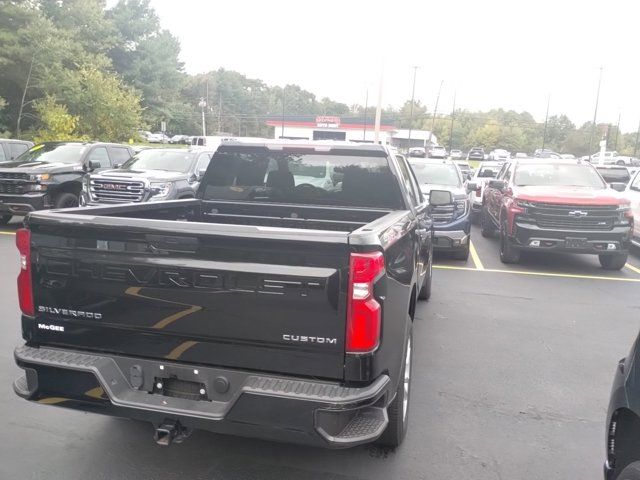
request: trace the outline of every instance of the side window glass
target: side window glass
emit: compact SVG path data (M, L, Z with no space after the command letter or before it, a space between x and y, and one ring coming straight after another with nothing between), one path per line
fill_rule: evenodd
M108 155L106 147L96 147L90 154L88 158L89 161L99 162L101 168L107 167L111 166Z
M0 144L0 162L8 160L7 159L5 155L4 150L4 149L2 144Z
M15 143L11 143L10 145L9 143L10 153L10 157L13 159L17 158L17 157L23 153L28 149L27 145L23 144Z
M635 190L640 191L640 172L636 174L636 175L631 186L632 189Z
M418 197L411 180L412 178L407 164L403 157L399 156L395 156L399 166L403 182L411 200L414 206L418 205Z
M202 154L199 158L196 167L196 173L206 170L209 164L211 159L211 155L209 154Z
M119 147L111 147L111 154L112 160L114 165L120 165L127 161L131 156L130 152L127 148Z

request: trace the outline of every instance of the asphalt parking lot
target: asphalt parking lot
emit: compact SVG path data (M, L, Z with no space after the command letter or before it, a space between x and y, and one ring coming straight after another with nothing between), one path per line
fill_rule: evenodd
M419 305L414 333L415 356L410 427L406 442L396 452L368 446L342 451L315 449L197 432L183 444L165 448L153 444L151 425L27 403L13 394L11 383L20 372L13 362L12 349L21 341L15 282L18 267L13 235L14 223L0 232L0 308L3 333L0 337L0 421L6 428L0 455L0 479L205 479L209 480L274 479L593 479L602 478L604 423L609 391L617 360L626 354L639 329L640 256L634 254L621 272L605 272L594 257L524 256L521 265L506 267L499 262L497 239L483 239L474 227L473 235L474 253L466 263L439 256L431 301Z

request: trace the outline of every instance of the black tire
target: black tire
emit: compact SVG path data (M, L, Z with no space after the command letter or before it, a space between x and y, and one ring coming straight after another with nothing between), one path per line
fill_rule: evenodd
M618 476L617 475L617 480L640 480L640 462L636 461L626 466Z
M0 225L5 225L9 223L12 218L12 215L1 215L0 218Z
M620 270L624 267L627 262L628 254L614 254L612 255L599 255L599 260L602 267L607 270Z
M508 237L506 230L506 225L507 224L503 223L500 230L500 259L502 263L511 264L518 263L520 260L520 251L516 249L512 242Z
M483 207L480 213L480 217L481 235L485 238L493 238L495 235L496 229L491 218L490 217L488 212L484 206Z
M431 250L428 262L429 262L428 269L426 274L421 288L418 295L418 300L429 300L431 295L432 283L432 272L433 254Z
M624 166L625 164L626 163L622 160L620 160L616 162L618 164L616 165Z
M408 424L408 418L410 401L410 389L412 366L412 353L413 349L411 320L409 317L408 321L410 326L405 347L405 353L403 359L403 365L397 388L395 397L391 404L387 407L387 411L389 420L388 426L379 439L377 443L386 447L395 448L401 445L406 435Z
M61 193L55 197L54 204L55 209L73 208L79 206L79 197L72 193Z
M470 249L469 244L466 245L466 246L460 249L453 251L452 255L453 259L457 260L466 261L468 260Z

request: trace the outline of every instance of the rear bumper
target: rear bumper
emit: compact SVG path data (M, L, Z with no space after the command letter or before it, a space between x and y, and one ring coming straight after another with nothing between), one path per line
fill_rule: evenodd
M48 348L34 348L27 345L16 348L14 354L17 365L25 370L25 374L14 382L14 392L27 400L81 410L148 421L157 426L174 420L186 427L277 441L335 448L344 448L374 441L382 434L388 423L386 407L389 403L390 379L384 374L369 385L355 388L342 386L338 383L258 374L251 372L196 366L176 363ZM166 394L162 382L177 378L196 387L197 398L181 398Z
M0 214L23 215L31 211L40 210L51 208L47 194L40 194L18 195L4 195L0 194Z
M516 232L513 238L518 249L536 251L551 251L603 255L627 253L631 243L631 227L615 227L611 230L604 231L600 230L587 231L581 230L575 230L543 229L531 224L516 222ZM584 240L581 246L573 246L569 245L568 239L579 239ZM537 246L532 245L532 242L540 242ZM616 248L610 249L610 244Z

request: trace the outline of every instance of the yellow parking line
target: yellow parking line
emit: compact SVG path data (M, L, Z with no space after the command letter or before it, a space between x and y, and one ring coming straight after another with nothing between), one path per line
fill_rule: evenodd
M0 231L0 234L7 235L15 235L15 232L5 231Z
M567 278L601 280L627 282L640 282L640 279L634 278L625 278L605 276L574 274L569 274L546 272L539 272L515 270L488 269L480 270L475 268L444 265L434 265L433 269L473 271L479 271L491 273L499 273L534 276Z
M640 274L640 269L628 263L626 263L626 267L636 273Z
M481 261L473 243L470 241L469 245L470 251L471 256L477 270L483 270L485 269Z

